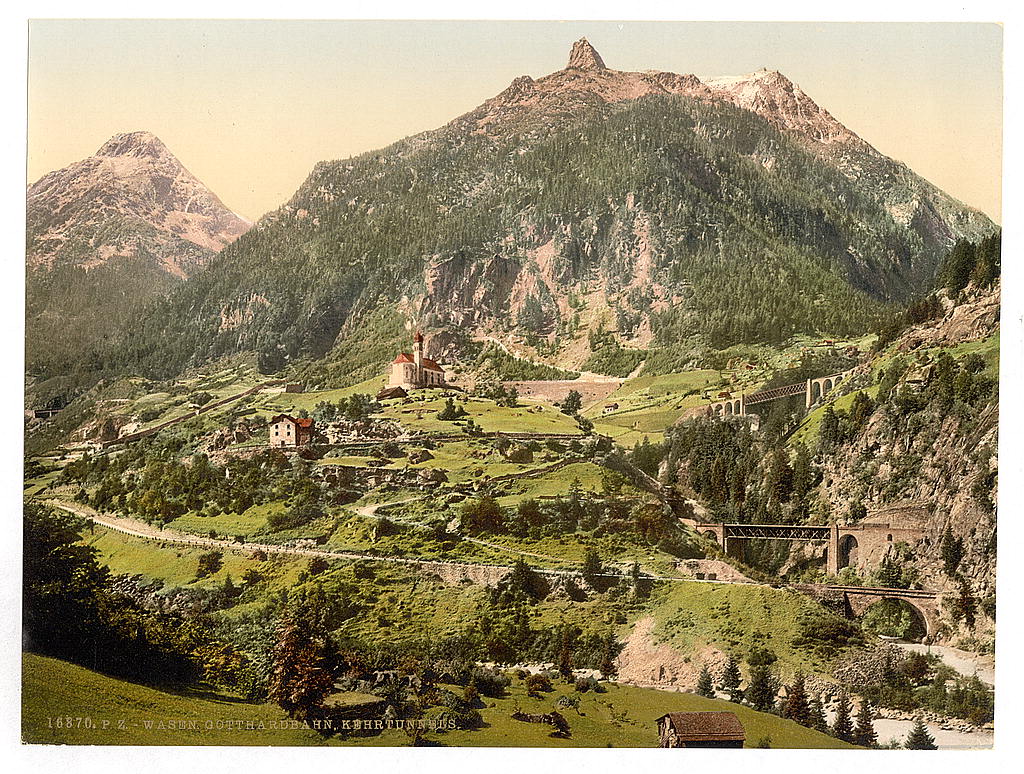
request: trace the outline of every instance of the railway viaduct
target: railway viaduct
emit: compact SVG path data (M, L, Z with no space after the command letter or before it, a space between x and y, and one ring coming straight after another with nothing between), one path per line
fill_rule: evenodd
M940 627L940 602L938 592L921 589L903 589L872 587L842 586L822 584L792 584L791 588L807 595L829 606L839 605L846 614L852 617L860 617L873 605L884 600L897 600L906 603L917 615L924 628L926 637L933 637Z
M711 403L704 408L714 416L746 416L748 407L788 397L804 394L806 408L809 409L823 396L849 377L851 371L844 372L807 380L803 382L772 388L749 394L743 394L735 398L731 397Z

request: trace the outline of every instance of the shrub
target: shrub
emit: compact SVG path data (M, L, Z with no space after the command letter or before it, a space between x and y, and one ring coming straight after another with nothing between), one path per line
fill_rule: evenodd
M198 579L212 575L219 571L223 565L223 557L221 551L210 551L199 556L196 577Z
M531 674L526 679L525 686L529 695L534 696L538 696L540 691L546 692L550 692L552 688L551 680L543 674Z
M510 682L509 678L499 670L491 668L477 667L471 671L470 683L475 683L476 687L480 694L492 698L499 698L503 696Z

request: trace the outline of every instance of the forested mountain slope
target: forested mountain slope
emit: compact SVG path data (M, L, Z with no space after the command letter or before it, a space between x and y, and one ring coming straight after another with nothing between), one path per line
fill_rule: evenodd
M27 189L26 264L27 269L26 348L28 375L46 378L89 367L96 350L106 348L106 340L144 307L145 303L196 272L212 256L247 230L250 224L226 208L211 191L183 167L158 138L146 131L115 135L91 157L45 175Z
M547 358L578 368L598 353L608 362L621 347L658 351L668 367L686 364L696 352L744 341L780 342L799 330L841 335L865 331L892 303L905 301L930 285L940 260L956 238L984 235L995 229L984 215L960 205L856 137L778 73L758 73L719 85L669 73L625 73L608 69L584 40L574 48L568 68L536 81L524 76L492 100L448 125L353 159L320 163L294 197L145 315L118 346L99 359L107 366L165 376L224 353L256 350L266 371L298 359L322 357L369 314L389 304L436 336L427 349L456 358L467 335L515 337Z

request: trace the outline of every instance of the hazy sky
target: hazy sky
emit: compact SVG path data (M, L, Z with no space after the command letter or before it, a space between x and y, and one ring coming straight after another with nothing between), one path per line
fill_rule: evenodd
M230 207L251 220L287 201L319 160L344 158L441 125L498 93L519 75L541 76L564 67L572 42L585 35L614 70L654 69L705 76L741 74L763 67L780 70L854 132L958 198L999 220L1002 104L1002 29L992 24L896 23L518 22L44 21L30 23L28 179L31 183L45 173L91 155L114 133L150 130Z

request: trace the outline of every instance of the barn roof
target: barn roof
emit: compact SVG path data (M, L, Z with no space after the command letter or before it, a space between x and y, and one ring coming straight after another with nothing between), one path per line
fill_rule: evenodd
M394 398L405 398L408 394L405 389L399 386L394 387L387 387L378 392L376 396L378 400L382 400Z
M658 718L659 724L663 719L668 718L677 736L683 741L713 740L730 741L745 741L745 732L738 718L732 711L703 711L701 712L672 712Z

